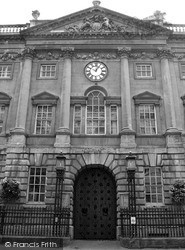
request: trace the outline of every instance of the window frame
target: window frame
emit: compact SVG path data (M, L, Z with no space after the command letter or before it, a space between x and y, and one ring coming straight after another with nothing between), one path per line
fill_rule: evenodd
M73 110L73 133L74 135L78 135L82 134L82 105L80 104L75 104ZM79 121L80 121L80 126L79 127L80 129L80 133L75 133L75 109L76 107L80 107L80 113L81 113Z
M160 135L162 132L162 123L160 118L160 114L161 110L160 109L161 97L155 94L154 94L147 91L144 92L139 94L135 96L133 96L135 107L136 126L136 130L138 135L141 136L146 136L148 137ZM156 121L155 119L156 127L156 134L141 134L139 124L140 126L139 108L140 105L154 105L156 112L155 111Z
M81 136L79 135L88 136L118 136L119 134L120 121L121 113L120 115L121 98L117 96L111 96L107 97L105 90L105 101L106 111L105 109L106 115L106 134L100 135L94 134L96 135L91 134L87 134L85 133L86 123L86 105L87 97L88 93L89 93L94 90L103 90L99 88L90 87L90 91L88 91L89 89L85 92L85 96L71 96L71 121L73 121L71 126L70 127L71 130L74 136ZM81 105L81 130L81 134L74 134L74 106L76 105ZM111 121L110 117L111 115L110 110L110 106L113 105L117 106L117 134L111 134Z
M32 97L32 122L30 123L31 129L31 134L35 136L51 136L55 134L56 120L56 114L58 99L59 99L58 96L55 96L49 93L45 92L44 92ZM47 105L52 106L52 116L51 129L51 133L47 134L37 134L35 133L36 115L37 106L40 106L38 105L45 106L43 105L49 106Z
M103 92L99 90L93 89L95 90L93 90L89 92L88 92L86 104L85 117L85 134L88 136L101 136L106 135L107 131L107 114L106 109L105 96ZM88 104L87 106L88 98L88 97L91 93L96 92L96 91L103 95L104 100L102 101L104 101L104 105L100 105L103 106L104 106L104 133L102 134L88 134L87 131L87 110ZM98 121L100 121L99 118L98 116ZM92 120L93 122L93 117ZM99 125L98 128L99 130ZM92 127L93 129L93 126Z
M50 80L57 79L58 77L58 65L57 61L48 61L50 62L46 61L48 62L39 62L38 65L37 75L37 79L44 80ZM41 67L44 66L55 66L55 76L47 77L45 77L41 76Z
M134 73L135 79L140 80L140 79L142 80L155 79L155 75L154 64L151 62L135 62L134 65ZM137 73L137 66L150 66L151 68L151 74L153 75L149 76L138 76Z
M185 69L184 70L183 72L182 67L183 65L184 67L185 68L185 62L179 62L179 69L180 75L180 79L185 80ZM184 72L184 77L183 75Z
M110 121L109 119L110 127L110 135L118 135L119 133L119 125L118 116L119 118L118 113L118 105L114 104L111 104L110 107ZM116 108L117 119L116 120L116 127L117 133L111 133L112 128L111 124L112 126L111 112L111 107L112 107L115 106Z
M164 176L162 166L145 166L144 169L144 186L145 202L146 206L160 206L164 205L165 200L164 193ZM152 196L152 195L156 195L156 200L158 200L160 194L162 197L162 201L160 202L147 202L146 195L147 197L146 184L146 179L145 170L148 169L149 169L149 182L148 186L150 190L150 192L148 193L150 196L150 200ZM160 177L156 175L156 169L159 168L160 170L161 176L160 174L161 184L161 192L158 192L157 189L159 186L156 179ZM152 185L151 177L155 177L155 185ZM155 169L155 176L152 176L151 173L151 169ZM152 194L152 186L155 187L156 192L155 193L153 192Z
M156 109L155 104L142 104L138 105L138 120L139 134L142 135L147 135L145 136L149 135L148 136L156 135L158 134L157 121ZM144 110L145 110L145 107L148 106L153 106L154 110L154 117L155 127L156 133L142 133L141 131L141 127L140 108L142 106L144 106ZM146 123L146 118L142 119L144 120L144 126L145 132L147 128ZM150 124L149 129L150 127L150 131L152 131L151 120L150 118L149 120ZM146 114L144 111L144 116ZM149 114L151 114L150 112ZM150 110L150 107L149 108Z
M53 121L52 123L53 118L53 106L50 104L38 104L36 107L35 123L34 130L34 134L37 135L50 135L52 130L52 125ZM46 131L46 127L49 121L50 121L51 125L50 126L50 132L48 133L37 133L37 127L38 127L37 125L40 120L41 125L40 127L40 131L44 130L43 129L43 127ZM51 117L49 118L48 116L45 120L46 122L46 126L43 125L43 120L44 122L43 116L44 112L43 111L44 107L47 107L47 113L44 113L48 115L50 113L52 113ZM42 116L39 120L38 115L38 107L42 107ZM51 107L51 112L49 112L49 108Z
M0 135L4 136L2 135L6 134L6 129L8 128L6 128L8 117L9 107L11 99L11 97L6 94L2 92L0 92L0 106L5 106L4 118L2 124L2 132L1 130Z
M10 77L1 77L0 75L0 80L11 80L13 77L14 64L12 63L0 63L0 67L3 66L1 67L6 66L8 66L6 67L11 66Z
M35 167L37 166L30 166L29 170L28 181L27 197L26 198L28 204L45 204L46 200L47 184L47 167L43 166ZM28 191L30 191L30 180L31 174L30 176L31 168L34 168L36 173L36 169L40 168L42 172L42 170L44 167L46 172L45 177L45 191L42 193L40 193L40 190L39 192L39 197L40 195L40 194L44 194L44 201L29 201L29 194L32 193ZM41 189L40 188L41 184L39 182L39 190ZM36 183L34 183L33 185L35 188ZM39 175L41 179L42 176L43 175ZM36 192L32 192L34 196L35 193ZM35 176L34 174L34 178L35 180Z

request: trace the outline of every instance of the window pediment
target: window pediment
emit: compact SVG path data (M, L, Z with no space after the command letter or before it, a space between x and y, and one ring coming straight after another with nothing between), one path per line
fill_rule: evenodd
M56 105L59 98L59 97L47 92L43 92L39 94L32 97L32 101L33 105L41 104L45 104L44 103Z
M11 97L3 92L0 92L0 104L5 104L9 105L11 98Z
M137 95L133 96L134 101L136 105L143 104L151 104L160 105L160 103L161 97L158 95L152 93L148 91L146 91Z
M183 101L183 105L185 105L185 95L181 97L182 101Z

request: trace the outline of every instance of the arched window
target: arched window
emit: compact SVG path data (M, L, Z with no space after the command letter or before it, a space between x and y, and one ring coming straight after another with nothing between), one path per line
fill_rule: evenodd
M86 134L97 135L106 133L105 129L106 127L105 120L106 122L105 115L105 109L104 96L102 92L96 90L91 92L88 95L87 103L86 116Z

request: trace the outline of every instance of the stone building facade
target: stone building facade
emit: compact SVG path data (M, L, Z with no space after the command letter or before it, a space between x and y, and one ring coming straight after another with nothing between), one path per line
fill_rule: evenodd
M109 239L118 237L120 233L120 208L128 206L127 157L130 151L136 158L136 202L138 206L162 206L171 204L169 189L176 179L185 179L185 164L184 160L185 138L185 51L183 30L178 30L175 26L136 19L102 7L99 1L94 1L92 7L51 21L33 20L30 26L17 26L0 25L0 32L0 145L1 167L0 178L8 177L20 181L21 193L21 202L26 206L46 206L54 204L55 196L56 172L56 155L62 152L66 157L66 165L63 190L63 205L71 208L70 233L72 238Z

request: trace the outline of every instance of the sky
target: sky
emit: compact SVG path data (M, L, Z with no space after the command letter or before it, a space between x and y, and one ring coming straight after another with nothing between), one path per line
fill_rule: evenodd
M47 20L59 18L72 13L88 8L92 6L92 0L1 0L0 7L0 24L22 24L29 23L30 20L33 19L32 14L32 10L37 10L41 13L39 19ZM165 18L166 21L171 23L178 24L185 24L185 0L177 0L175 1L167 0L107 0L101 0L101 6L108 9L133 17L141 19L152 15L157 10L159 10L166 13Z

